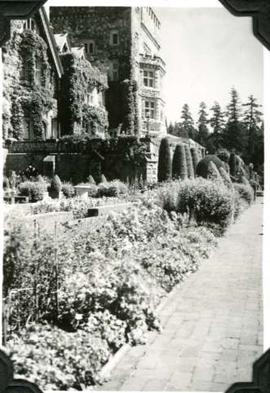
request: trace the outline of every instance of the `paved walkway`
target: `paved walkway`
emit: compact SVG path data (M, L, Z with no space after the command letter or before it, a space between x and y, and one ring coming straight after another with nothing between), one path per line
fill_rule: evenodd
M148 336L148 344L130 348L120 360L112 372L112 379L98 390L138 390L197 391L224 391L234 382L251 380L251 372L252 362L263 352L262 343L262 268L261 264L262 254L262 197L251 208L245 211L236 224L232 225L225 236L219 241L219 245L209 260L204 262L199 271L192 275L178 288L173 291L161 313L163 330L161 334L152 332Z

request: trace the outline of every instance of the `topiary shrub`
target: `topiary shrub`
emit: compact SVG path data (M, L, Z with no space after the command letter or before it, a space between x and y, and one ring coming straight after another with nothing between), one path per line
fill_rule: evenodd
M186 178L187 176L186 160L184 146L178 144L175 149L172 162L172 177L173 179Z
M233 177L235 177L237 172L237 168L236 155L235 153L231 153L230 156L229 160L230 174Z
M220 174L214 162L212 161L210 161L208 167L208 174L207 178L210 180L217 181L222 181L221 175Z
M71 183L67 182L63 182L62 185L62 190L63 194L66 198L70 198L74 197L76 193L75 190L74 186Z
M101 179L100 183L106 183L107 181L107 180L104 174L101 174Z
M191 153L189 146L185 145L186 162L187 164L187 172L188 178L192 179L194 178L194 174L192 158Z
M196 171L196 175L199 177L207 178L209 173L208 167L210 162L213 162L218 170L222 167L224 168L224 163L215 155L207 155L201 160L200 160L197 166Z
M3 189L5 190L10 188L10 186L9 179L7 177L3 177Z
M230 189L234 188L233 187L233 184L229 175L226 170L222 167L220 167L219 170L219 172L223 181L224 184Z
M226 163L228 163L230 158L230 153L227 149L223 148L221 148L217 150L216 154L219 159Z
M196 168L200 160L198 152L199 151L195 148L191 148L190 151L191 151L192 161L193 165L194 173L196 173Z
M54 198L59 198L61 193L62 185L61 181L58 175L54 175L53 180L52 178L51 184L49 188L49 192L51 197Z
M254 198L254 195L252 187L249 185L234 183L234 188L240 196L240 198L244 199L249 205L251 204Z
M36 202L42 200L44 196L44 194L47 190L47 186L45 182L40 182L26 181L19 184L18 188L20 195L29 197L29 201L32 202Z
M172 167L170 149L169 142L168 138L163 138L161 141L159 149L158 164L158 182L162 182L171 179L172 173Z
M94 179L90 174L87 179L87 182L90 184L96 184L95 180Z

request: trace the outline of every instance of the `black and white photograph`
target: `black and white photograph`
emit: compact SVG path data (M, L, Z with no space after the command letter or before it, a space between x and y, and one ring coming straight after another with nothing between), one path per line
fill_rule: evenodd
M1 28L1 60L2 198L2 339L1 353L13 363L13 378L28 381L40 391L148 391L225 392L233 383L264 381L264 393L268 392L270 376L259 377L252 364L268 349L265 337L265 309L267 302L264 286L267 269L263 267L264 217L267 205L265 194L267 181L265 171L264 133L267 107L265 101L266 58L269 54L270 43L256 37L253 17L234 14L219 1L203 1L131 3L51 0L47 2L34 0L3 14L0 1L0 21L8 15L6 28Z

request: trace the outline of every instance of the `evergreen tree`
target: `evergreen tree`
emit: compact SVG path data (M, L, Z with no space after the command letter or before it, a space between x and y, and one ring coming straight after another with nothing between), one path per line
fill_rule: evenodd
M209 109L212 111L212 116L209 121L209 122L214 132L210 135L209 139L210 139L209 143L213 144L213 148L209 150L214 150L212 153L224 145L224 128L225 126L224 113L221 109L219 102L215 102L213 106Z
M171 177L172 171L172 167L170 149L169 142L168 138L163 138L161 141L159 149L158 166L158 181L160 182L169 180Z
M171 121L167 129L168 134L174 135L174 127Z
M190 111L188 104L184 104L182 109L181 116L182 121L180 123L180 131L181 135L178 136L184 136L184 132L185 133L187 134L189 138L196 140L197 134L197 132L194 126L194 122L191 114Z
M247 147L245 157L248 162L255 161L257 160L256 153L260 130L262 123L262 112L258 108L262 107L257 102L256 98L253 95L249 95L247 103L243 104L245 108L243 119L244 124L246 129L247 139Z
M240 101L238 93L235 88L232 88L230 93L231 97L231 100L227 107L227 122L225 131L224 136L224 145L230 150L234 150L240 153L244 152L246 144L246 139L245 130L240 118L241 118L241 108Z
M207 140L209 136L208 122L208 116L206 110L206 104L203 102L201 102L199 108L199 116L197 124L198 124L198 135L197 140L201 145L206 146L207 144Z

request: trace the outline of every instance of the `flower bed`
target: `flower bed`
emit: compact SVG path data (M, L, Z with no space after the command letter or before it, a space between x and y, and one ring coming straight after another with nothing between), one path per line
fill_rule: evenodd
M6 223L7 240L5 244L4 261L4 291L5 303L10 309L8 324L8 347L15 353L14 358L17 376L24 377L37 382L42 389L80 389L102 382L99 373L102 367L110 357L125 342L136 344L144 342L144 331L159 328L159 322L156 309L162 297L183 280L186 274L197 270L201 261L208 256L210 251L217 243L212 231L199 224L206 223L202 220L191 220L186 209L179 214L178 209L169 209L168 206L179 206L180 201L174 204L168 202L168 196L173 189L172 199L174 203L180 193L196 196L202 210L210 202L202 196L202 190L211 191L210 195L216 196L211 203L219 206L223 213L223 202L227 206L227 195L225 189L220 190L221 195L217 195L214 183L208 180L196 181L170 183L158 191L150 191L142 196L138 206L134 206L119 214L110 214L102 227L90 232L81 228L76 231L67 229L53 237L42 233L31 235L24 226L14 222ZM224 214L215 218L214 224L223 228L224 222ZM18 296L19 290L24 291L24 296ZM49 369L41 367L45 364L50 364ZM8 296L13 288L13 297Z

